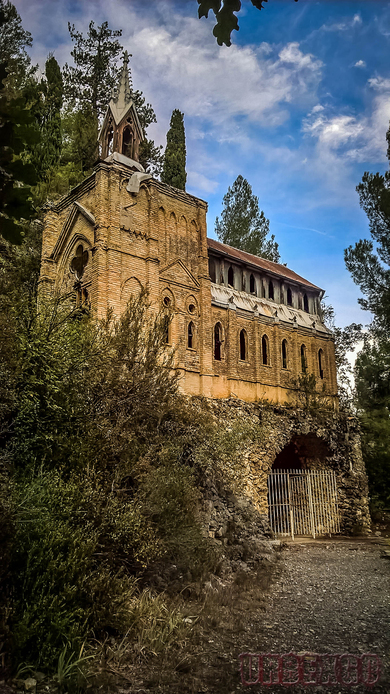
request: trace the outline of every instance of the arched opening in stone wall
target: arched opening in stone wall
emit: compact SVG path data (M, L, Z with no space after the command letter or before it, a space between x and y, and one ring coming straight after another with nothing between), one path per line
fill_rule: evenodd
M331 455L327 443L322 439L318 437L313 433L303 435L294 435L291 440L279 453L276 457L272 467L272 471L279 470L305 470L324 469L326 466L326 458Z

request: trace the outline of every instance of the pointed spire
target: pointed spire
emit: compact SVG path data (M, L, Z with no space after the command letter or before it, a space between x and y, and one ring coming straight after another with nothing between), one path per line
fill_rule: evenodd
M112 99L117 106L118 110L122 110L128 105L131 100L131 93L132 89L131 72L129 77L129 71L128 66L130 54L125 50L123 58L123 64L120 75L119 79L119 83L117 89L113 90Z

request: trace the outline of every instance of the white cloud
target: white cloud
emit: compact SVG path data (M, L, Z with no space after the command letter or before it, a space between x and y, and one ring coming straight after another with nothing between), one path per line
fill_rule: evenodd
M354 27L363 23L360 14L355 14L352 19L341 22L337 22L332 24L326 24L322 25L321 30L331 32L346 31Z
M198 172L189 170L187 173L187 189L191 188L192 189L203 191L210 194L215 192L218 187L218 182L212 180L208 178L204 175Z
M372 109L370 114L364 114L359 117L349 114L337 114L327 113L325 108L319 114L313 109L303 123L303 131L309 134L317 139L318 148L322 156L333 154L335 156L348 160L361 162L366 161L386 161L386 142L385 135L389 126L390 112L390 79L376 77L369 80L368 84L376 93L372 101Z
M363 60L358 60L354 65L354 67L366 67L366 62Z

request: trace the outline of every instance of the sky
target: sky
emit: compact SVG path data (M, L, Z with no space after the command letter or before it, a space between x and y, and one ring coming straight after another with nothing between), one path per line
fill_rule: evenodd
M214 225L216 216L221 214L223 196L239 174L248 180L278 242L282 263L326 291L326 301L334 306L337 325L344 326L352 322L369 323L369 314L360 310L357 300L360 295L344 265L343 249L369 235L367 219L360 207L356 187L365 171L384 172L388 166L386 137L390 116L390 0L270 0L260 12L247 0L242 0L238 32L233 32L231 47L218 46L212 33L215 17L197 19L197 0L12 0L20 13L24 28L33 33L32 60L42 68L49 53L53 53L60 64L72 63L68 21L84 33L92 19L97 25L107 20L111 29L122 29L121 43L132 55L130 63L134 88L141 90L156 112L157 122L147 133L164 147L172 109L178 108L184 113L187 151L187 191L209 202L208 235L215 238Z

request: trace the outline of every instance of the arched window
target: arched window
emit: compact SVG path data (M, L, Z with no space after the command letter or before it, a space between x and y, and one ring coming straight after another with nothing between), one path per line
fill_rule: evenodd
M274 286L272 281L270 281L269 284L268 295L269 299L274 300Z
M303 299L304 310L305 312L309 312L309 306L307 294L305 292Z
M246 331L241 329L240 334L240 360L245 361L247 357L247 338Z
M263 365L269 365L269 343L267 335L263 335L262 340L262 361Z
M129 158L132 158L133 154L133 135L132 130L130 126L126 126L123 131L122 140L122 153Z
M209 274L211 281L215 283L216 281L216 271L215 262L213 259L209 259Z
M228 284L234 287L234 272L232 266L230 266L228 270Z
M283 369L287 369L287 340L284 339L282 342L282 367Z
M193 322L191 321L188 325L187 344L188 348L192 348L194 347L194 343L195 327Z
M306 373L307 371L307 365L306 348L304 344L302 344L301 347L300 351L301 365L301 369L302 373Z
M290 288L287 288L287 304L288 306L292 306L292 292Z
M324 356L323 351L321 348L318 353L318 357L319 373L321 379L325 378L324 377Z
M217 360L221 360L222 354L222 327L220 323L215 324L214 333L214 359Z
M252 273L250 276L250 292L251 294L255 294L256 292L256 286L255 279Z

